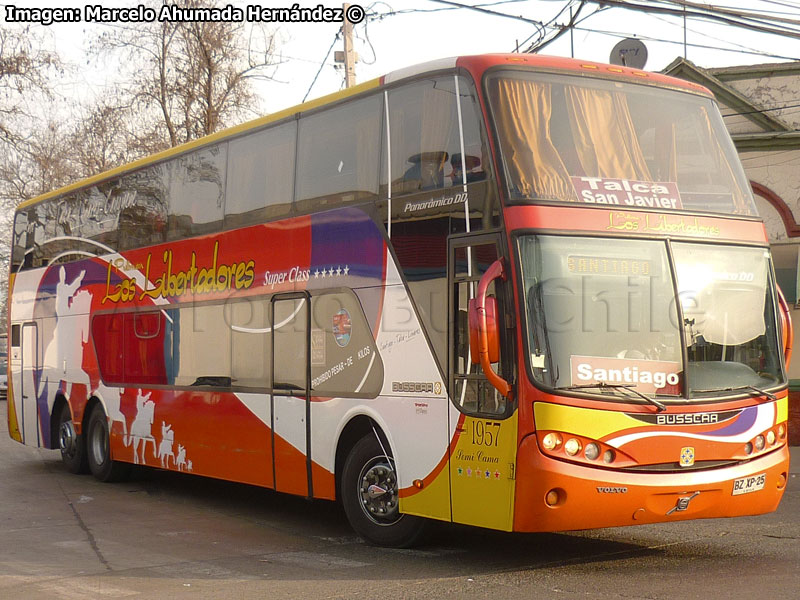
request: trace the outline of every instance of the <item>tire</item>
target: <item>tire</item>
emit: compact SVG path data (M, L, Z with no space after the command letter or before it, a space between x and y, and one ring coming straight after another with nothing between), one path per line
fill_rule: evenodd
M110 453L110 438L107 418L101 405L97 404L92 411L88 422L85 443L89 469L96 479L103 482L110 482L119 481L126 478L130 472L131 465L112 460Z
M89 472L89 468L88 463L84 435L76 435L69 406L65 401L61 406L57 432L62 461L68 471L74 474L84 474Z
M392 461L388 461L374 434L369 434L357 442L350 452L344 464L341 483L341 497L344 510L353 529L368 542L379 546L401 548L409 547L415 544L424 532L425 520L419 517L399 513L397 479ZM386 491L380 494L375 494L375 488Z

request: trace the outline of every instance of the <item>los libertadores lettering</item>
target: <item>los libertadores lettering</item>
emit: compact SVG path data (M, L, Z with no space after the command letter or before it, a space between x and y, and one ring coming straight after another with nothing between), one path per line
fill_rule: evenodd
M206 267L198 266L196 254L192 251L190 267L186 270L173 272L173 250L165 250L162 256L163 273L151 280L151 269L157 272L152 260L152 253L147 257L144 275L145 282L138 299L142 300L147 297L152 299L161 298L167 299L184 295L185 293L199 294L219 293L250 288L255 280L255 261L239 262L228 264L218 264L219 242L216 242L213 251L212 264ZM110 262L108 268L105 295L102 302L125 302L134 300L137 290L136 281L131 278L123 278L121 282L112 284L112 272L114 268Z

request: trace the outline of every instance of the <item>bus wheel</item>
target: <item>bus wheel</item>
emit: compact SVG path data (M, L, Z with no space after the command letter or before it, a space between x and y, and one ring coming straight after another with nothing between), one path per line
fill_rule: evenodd
M59 444L62 460L68 471L74 474L81 474L89 471L85 445L85 436L77 434L74 427L69 406L63 402L59 417L58 436Z
M376 545L390 547L408 547L413 545L424 531L425 519L400 513L398 501L398 482L392 461L387 460L383 450L373 434L369 434L356 443L347 458L342 471L341 494L344 510L353 529L368 542Z
M101 405L97 404L92 411L88 422L86 438L86 449L89 468L92 474L99 480L105 482L110 482L122 480L129 474L130 464L112 460L110 454L110 443L108 423L107 418Z

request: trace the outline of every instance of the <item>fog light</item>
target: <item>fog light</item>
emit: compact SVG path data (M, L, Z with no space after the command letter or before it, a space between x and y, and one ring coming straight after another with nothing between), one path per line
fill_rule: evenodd
M771 430L767 433L766 439L769 445L772 445L776 443L776 437L775 433Z
M786 425L783 423L781 423L778 428L778 436L780 439L784 439L786 435Z
M556 448L561 445L562 440L560 435L556 433L549 433L544 436L542 443L543 447L547 450L552 450Z
M556 506L559 502L560 497L558 491L555 489L551 489L546 495L545 500L547 505L553 507L551 506Z
M564 447L567 454L571 456L575 456L581 449L581 445L580 441L574 438L571 438L565 443Z
M763 435L760 435L755 438L755 446L756 450L762 450L765 446L765 440Z
M603 459L604 463L608 464L612 463L615 459L615 455L614 451L609 449L605 451L603 455Z
M746 442L744 449L746 454L748 455L752 453L753 451L753 444L749 442L747 444Z
M595 443L588 443L585 449L585 455L587 459L592 460L596 460L600 454L600 450L599 446Z

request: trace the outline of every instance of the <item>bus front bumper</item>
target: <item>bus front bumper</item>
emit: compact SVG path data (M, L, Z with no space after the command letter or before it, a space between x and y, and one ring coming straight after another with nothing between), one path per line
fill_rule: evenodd
M775 511L786 488L789 465L789 450L787 445L748 462L727 467L698 471L659 473L638 473L597 468L555 460L542 455L532 435L522 442L518 456L516 483L514 530L524 532L577 530L694 519L754 515Z

